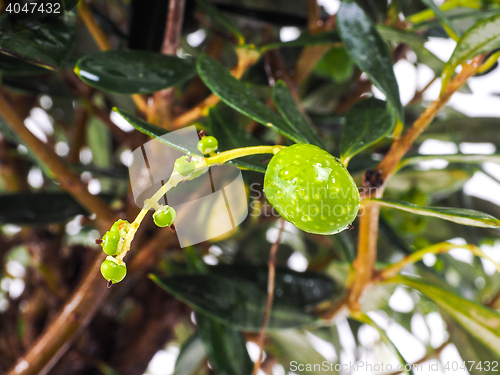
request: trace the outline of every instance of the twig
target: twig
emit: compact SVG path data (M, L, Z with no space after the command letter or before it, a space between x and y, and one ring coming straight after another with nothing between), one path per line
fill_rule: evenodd
M376 169L381 171L381 177L384 181L389 177L395 166L412 146L414 142L418 137L427 127L439 112L446 104L454 93L466 83L467 79L475 74L484 58L484 54L473 59L470 63L462 65L462 70L449 84L444 94L432 103L419 117L408 131L398 140L393 143L389 151Z
M176 55L180 41L181 34L184 15L185 0L170 0L166 26L161 52L166 55ZM163 127L164 128L169 128L170 126L174 96L174 88L169 88L158 92L154 93L154 103L149 117L150 121Z
M91 194L88 190L87 186L82 183L78 177L69 171L56 154L26 128L23 121L14 110L7 101L2 91L0 91L0 113L9 125L25 143L27 147L33 151L49 168L65 190L72 194L81 204L91 212L96 214L98 221L102 228L109 228L112 224L114 220L114 215L111 209L97 196Z
M172 122L172 128L177 129L189 124L199 118L207 115L209 108L217 104L220 100L215 94L211 94L199 104L176 118ZM240 79L249 67L256 63L261 55L258 52L253 50L248 50L245 48L237 48L236 52L238 56L238 63L236 67L232 69L231 73L235 78Z
M388 178L392 173L396 165L411 147L413 143L431 122L452 96L468 79L476 73L484 56L478 56L469 63L463 65L462 71L450 82L445 93L432 103L419 117L401 138L394 141L389 151L379 165L372 172L370 177L376 176L375 180L368 178L366 172L364 178L364 188L376 187L377 191L376 196L381 197ZM358 241L358 255L354 263L356 275L350 292L349 301L351 308L356 309L359 305L359 299L364 289L373 279L377 248L379 209L376 205L366 203L366 213L360 217L360 227Z
M98 46L101 51L111 50L112 47L105 33L96 21L90 9L84 0L78 2L78 8L79 14L83 22L91 34L94 40ZM147 101L140 95L136 94L131 96L141 112L146 112L148 108Z
M410 100L409 104L413 104L421 101L423 96L424 92L428 90L431 85L435 82L438 77L436 76L435 75L423 89L416 92L415 91L414 97Z
M261 365L264 348L265 333L270 317L273 302L274 298L275 278L276 255L285 223L285 219L280 219L281 224L276 241L273 244L270 250L269 260L268 263L269 268L268 277L268 286L267 290L268 294L265 313L261 327L259 333L258 343L260 350L258 359L255 363L253 370L252 375L256 375Z
M68 162L74 164L78 163L79 159L80 151L84 144L85 140L85 132L88 119L88 113L86 109L83 105L78 105L75 111L74 119L74 123L70 130L70 150L67 159Z
M101 51L113 49L105 33L100 27L94 17L89 7L86 2L82 0L78 4L78 12L82 20L91 34L94 40L98 46Z

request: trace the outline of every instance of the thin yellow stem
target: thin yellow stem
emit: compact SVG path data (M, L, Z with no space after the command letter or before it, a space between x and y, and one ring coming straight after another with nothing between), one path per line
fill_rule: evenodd
M274 145L272 146L257 146L235 149L219 153L206 159L208 165L222 164L228 161L241 157L259 154L275 154L287 147L280 145Z
M112 47L104 31L100 27L94 17L89 7L86 2L82 0L78 4L78 12L82 20L96 43L101 51L109 50L113 48Z
M465 245L457 245L447 242L443 242L427 247L409 255L400 261L389 266L379 272L377 279L382 280L386 280L394 277L408 265L413 264L423 259L426 254L434 254L445 253L453 249L457 249L457 248L469 250L475 255L489 260L494 264L500 274L500 265L478 248L477 246L469 244Z

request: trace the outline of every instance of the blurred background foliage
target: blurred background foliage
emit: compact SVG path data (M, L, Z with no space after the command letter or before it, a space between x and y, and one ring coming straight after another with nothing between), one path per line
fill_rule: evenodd
M105 280L89 281L99 255L95 240L101 237L100 214L89 208L40 152L23 138L4 108L12 108L21 124L74 176L115 215L132 220L139 210L133 202L127 169L131 152L150 139L140 118L170 130L195 123L198 129L217 137L222 150L257 144L291 144L278 132L248 118L224 99L201 116L182 118L211 94L196 71L194 59L205 53L238 73L238 44L261 46L262 55L239 70L242 83L258 98L273 108L272 89L280 79L286 82L301 111L317 131L326 150L340 158L347 112L356 102L369 96L384 99L342 44L336 30L339 1L273 0L186 0L182 17L174 22L182 26L177 52L165 57L164 38L170 2L163 0L92 0L39 28L10 34L6 14L0 20L1 115L0 120L0 373L47 374L159 375L250 374L259 352L257 340L267 293L267 262L272 244L279 239L279 218L262 195L263 172L268 159L256 155L239 161L249 193L249 208L260 211L224 238L181 250L174 236L146 221L134 242L129 279L107 291ZM326 360L338 365L361 360L371 363L400 363L394 349L385 341L387 335L407 363L439 364L437 373L456 372L444 366L452 361L492 361L500 359L500 318L492 311L500 309L500 277L492 263L458 247L446 254L429 255L404 270L437 286L447 295L432 292L429 285L371 284L361 303L371 320L355 319L342 310L326 318L320 312L330 311L346 296L349 271L356 256L358 225L354 229L331 237L306 234L288 223L284 226L277 257L275 297L261 372L277 375L292 373L291 364L318 364ZM500 143L498 110L470 111L479 102L498 104L500 77L496 65L482 77L473 78L457 95L463 99L444 108L406 156L412 157L439 154L457 155L451 162L436 156L406 166L390 179L384 196L420 206L472 208L500 218L500 172L496 155ZM357 0L391 51L407 129L437 96L441 73L454 45L440 22L428 9L428 1ZM500 262L499 230L464 226L436 218L385 208L381 209L376 267L380 269L432 244L450 240L455 245L474 244ZM498 14L498 1L447 1L442 6L447 22L460 35L480 21ZM374 168L392 145L389 133L360 151L347 167L360 186L363 172ZM162 89L169 89L169 119L144 109ZM77 298L90 302L72 315L68 313L56 332L48 329ZM492 319L488 328L467 327L464 310ZM138 116L127 122L111 109L115 107ZM37 357L23 356L39 344L46 348ZM295 374L350 373L298 370ZM466 162L467 154L483 155L478 162ZM108 47L122 52L92 55ZM462 373L481 374L485 372L473 366ZM145 276L151 272L167 293ZM309 137L311 129L301 128L298 136ZM474 329L485 329L483 338L470 333ZM476 303L469 306L454 295ZM4 13L10 1L0 1ZM451 45L447 58L440 53ZM364 373L387 373L392 371L360 371ZM162 134L157 126L149 135Z

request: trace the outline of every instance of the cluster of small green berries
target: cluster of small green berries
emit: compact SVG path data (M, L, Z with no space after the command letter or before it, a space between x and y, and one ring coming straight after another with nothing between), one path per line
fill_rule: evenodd
M108 256L105 261L101 265L101 273L108 282L109 285L122 281L127 273L127 269L125 263L121 260L113 257L118 254L118 250L120 242L125 237L130 225L127 221L120 219L114 223L110 230L104 234L101 240L95 241L101 245L102 249Z
M168 206L159 206L161 207L157 209L153 215L153 220L156 225L160 227L170 227L172 226L176 216L176 212L172 207Z

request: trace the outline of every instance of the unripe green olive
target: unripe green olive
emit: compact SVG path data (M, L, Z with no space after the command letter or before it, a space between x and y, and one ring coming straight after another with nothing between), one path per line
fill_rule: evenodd
M100 269L102 275L107 281L111 281L113 283L117 283L121 281L125 278L127 271L126 265L122 261L120 265L117 260L112 260L108 257L101 265Z
M153 219L156 225L160 227L165 227L170 226L172 225L174 221L176 216L176 212L172 207L168 206L163 206L158 209L158 211L157 209L153 215Z
M107 232L106 232L102 239L102 241L101 245L104 252L108 255L115 255L117 252L118 245L121 237L120 238L120 233L116 230L111 230Z
M215 137L211 136L206 136L202 138L201 138L199 142L198 141L197 149L203 154L209 154L217 150L218 148L218 141Z
M345 167L338 159L316 146L308 144L296 144L279 151L269 162L265 175L264 186L265 194L269 201L282 217L306 232L325 235L338 233L349 227L357 215L360 203L360 196L355 182Z
M195 171L196 163L191 155L184 155L186 156L182 156L175 161L174 167L175 171L181 175L186 177L190 175Z

